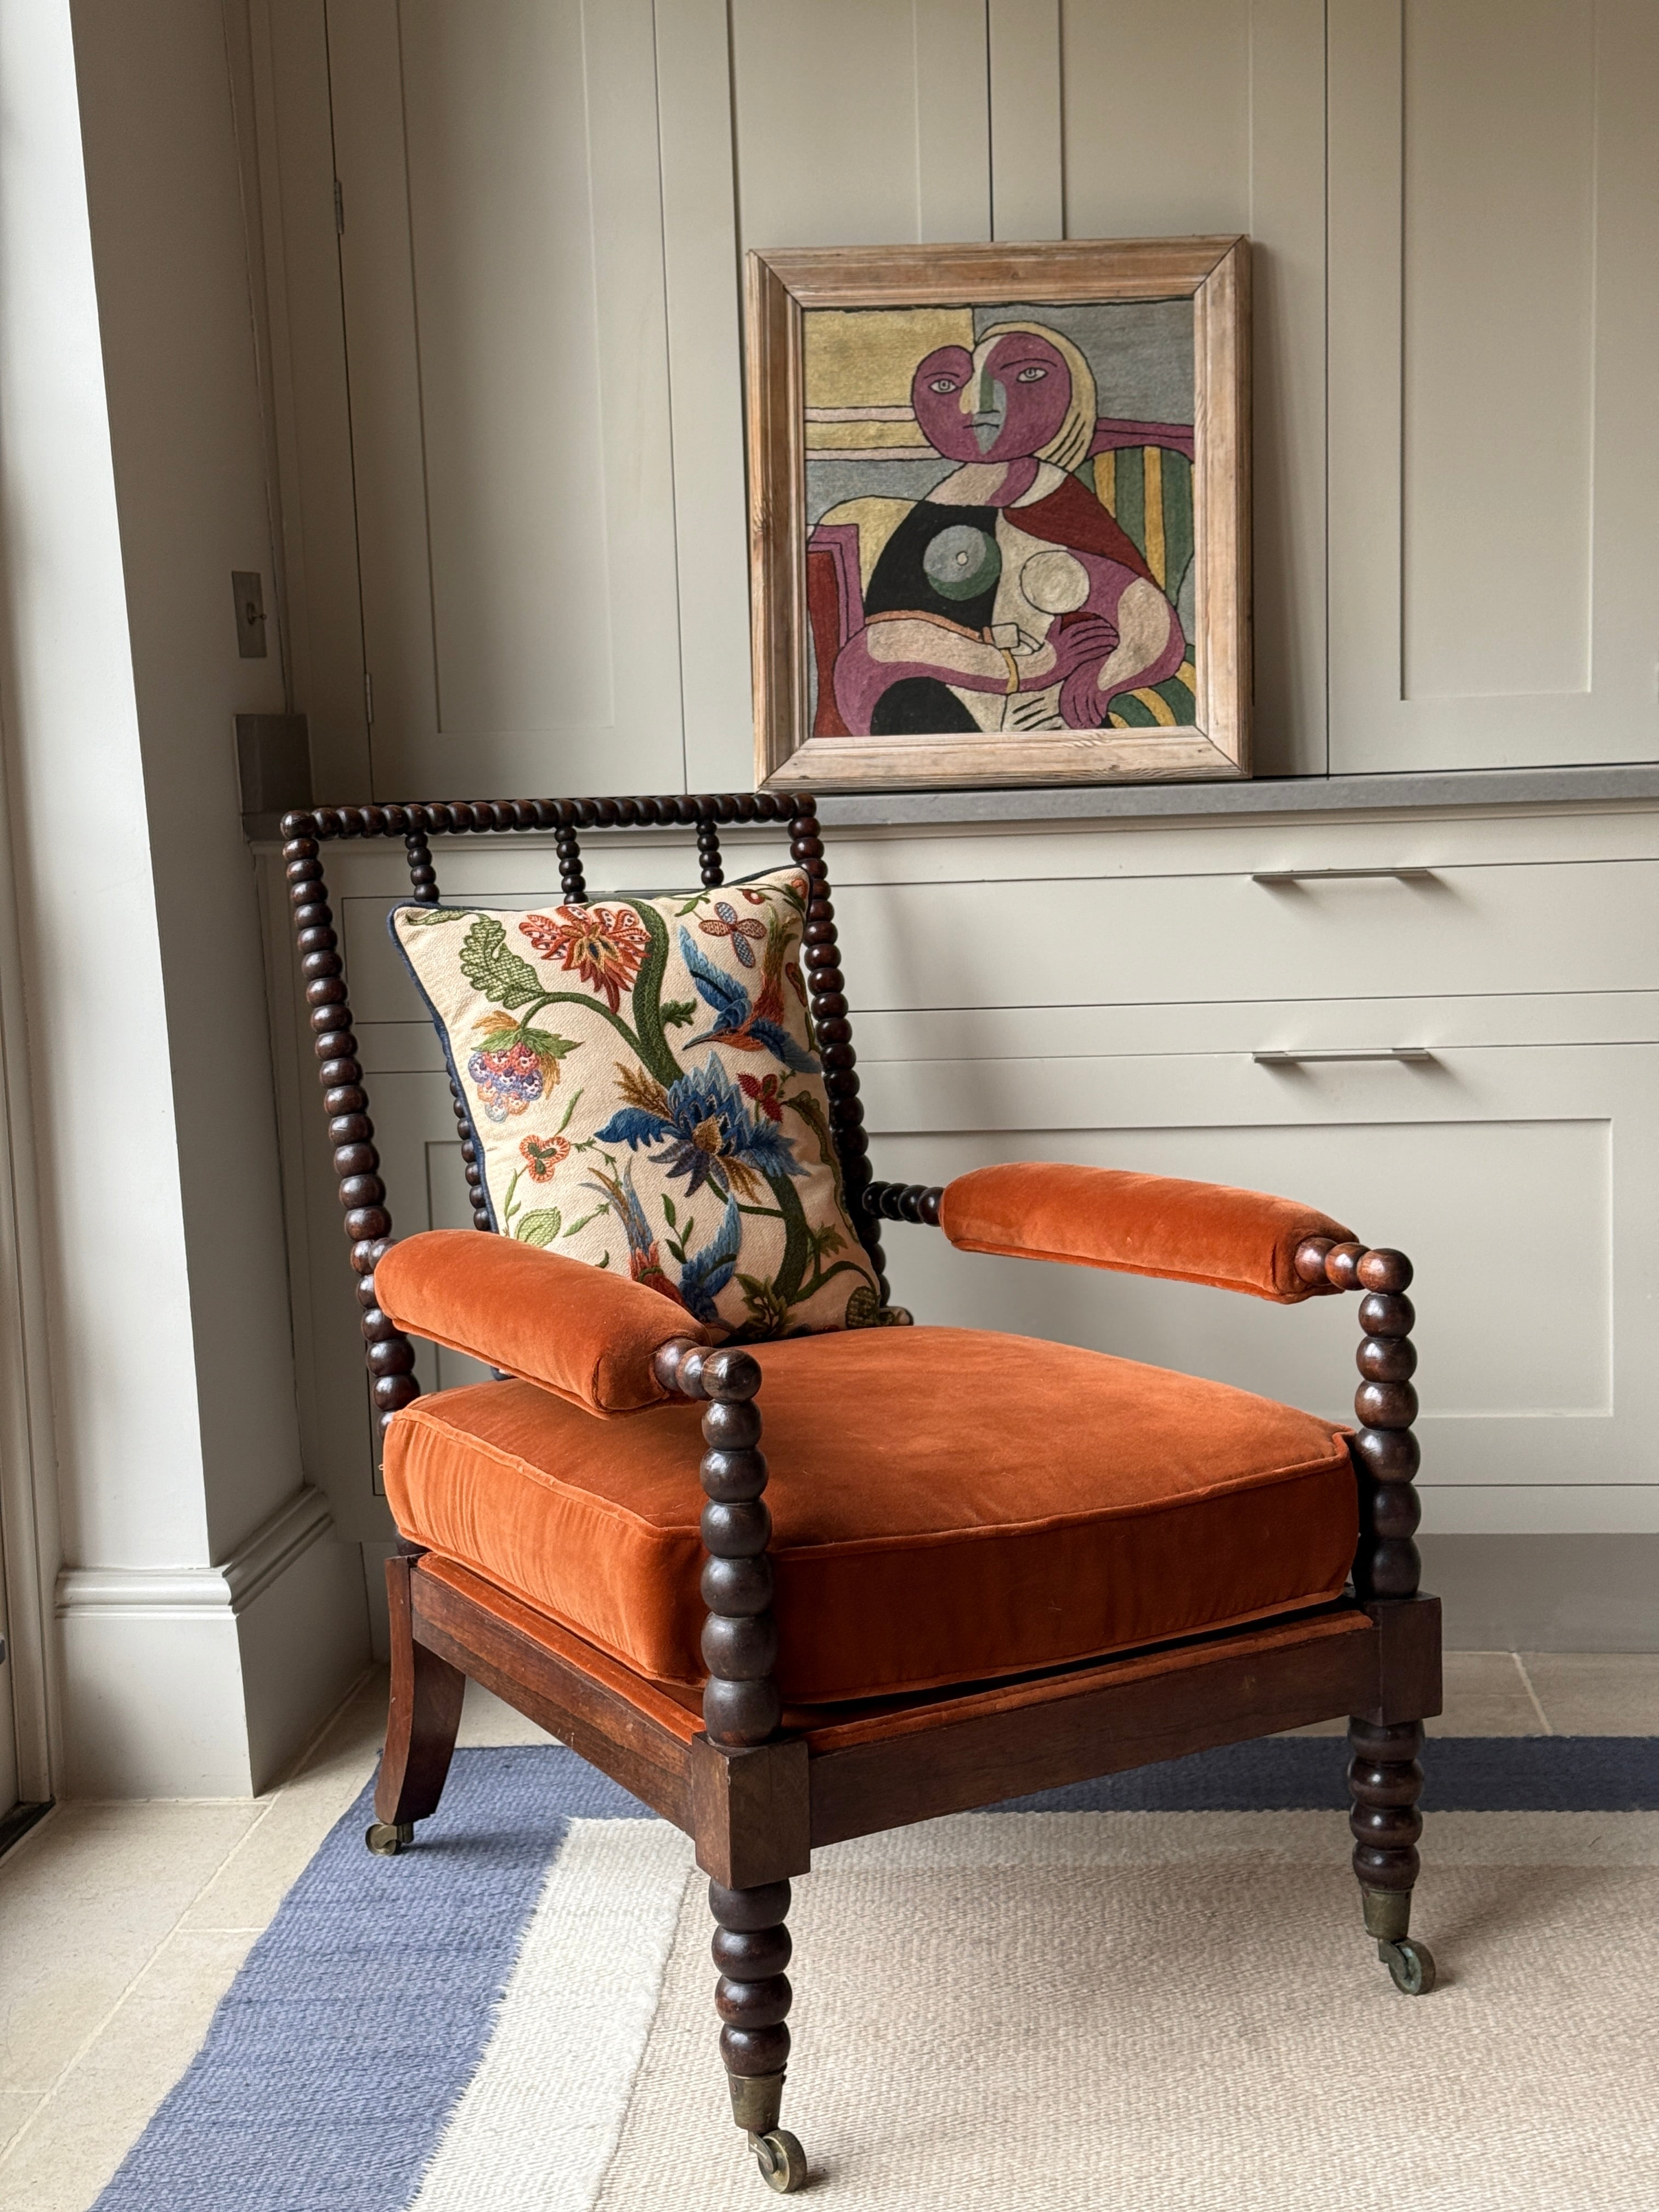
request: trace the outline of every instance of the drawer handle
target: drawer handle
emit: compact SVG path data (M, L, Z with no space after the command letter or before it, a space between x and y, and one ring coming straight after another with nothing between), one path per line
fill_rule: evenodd
M1396 1046L1392 1048L1345 1050L1304 1050L1269 1049L1255 1051L1251 1056L1256 1064L1267 1066L1289 1066L1315 1063L1384 1062L1414 1064L1433 1063L1436 1056L1429 1048L1419 1046Z
M1397 866L1310 868L1252 872L1251 881L1268 886L1307 882L1368 879L1391 879L1405 882L1432 880L1435 871L1425 866Z

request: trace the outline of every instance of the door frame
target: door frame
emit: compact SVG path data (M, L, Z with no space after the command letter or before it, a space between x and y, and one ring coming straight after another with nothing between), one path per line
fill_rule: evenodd
M58 1556L56 1476L46 1285L38 1199L40 1187L30 1099L28 1045L11 830L12 817L0 758L0 1550L11 1682L20 1808L24 1812L51 1803L58 1765L57 1711L48 1637ZM0 1848L28 1823L0 1806Z

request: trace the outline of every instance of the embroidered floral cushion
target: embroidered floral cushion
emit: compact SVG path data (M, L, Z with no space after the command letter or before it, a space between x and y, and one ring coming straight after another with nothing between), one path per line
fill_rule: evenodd
M519 913L408 904L392 910L391 928L432 1012L471 1121L492 1222L500 1233L629 1274L733 1337L755 1338L871 1325L884 1320L873 1272L848 1217L798 953L808 884L787 870L694 896L605 898Z

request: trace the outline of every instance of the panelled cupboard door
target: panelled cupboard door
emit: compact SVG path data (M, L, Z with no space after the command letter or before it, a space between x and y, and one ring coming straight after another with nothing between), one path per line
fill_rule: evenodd
M1653 404L1659 332L1659 14L1649 0L1331 0L1329 13L1329 376L1331 758L1334 773L1628 761L1659 757L1659 411Z
M1051 133L1063 150L1066 229L1073 239L1246 233L1251 237L1253 588L1255 774L1268 776L1326 773L1325 568L1325 31L1323 0L1061 0L1062 112Z
M483 12L462 0L329 0L328 39L362 600L374 794L681 789L684 786L672 471L653 9L648 0L496 0Z
M1650 1255L1659 1227L1659 1046L1444 1049L1429 1064L1262 1067L1243 1054L862 1064L876 1173L932 1184L993 1160L1052 1158L1268 1189L1317 1204L1370 1242L1396 1244L1413 1257L1427 1527L1632 1530L1659 1524L1650 1446L1659 1394ZM923 1319L1060 1340L1205 1376L1351 1420L1357 1326L1353 1301L1328 1298L1291 1308L1206 1288L955 1251L938 1233L897 1224L884 1234L894 1296Z
M982 0L732 0L730 12L732 132L736 159L738 232L741 249L984 240L991 235L987 9Z

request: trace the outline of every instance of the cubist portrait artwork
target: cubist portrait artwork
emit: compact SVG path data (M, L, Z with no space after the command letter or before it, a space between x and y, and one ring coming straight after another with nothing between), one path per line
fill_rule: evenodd
M1074 303L811 309L803 316L808 722L814 738L1154 730L1193 724L1197 684L1194 510L1194 307L1190 296Z

